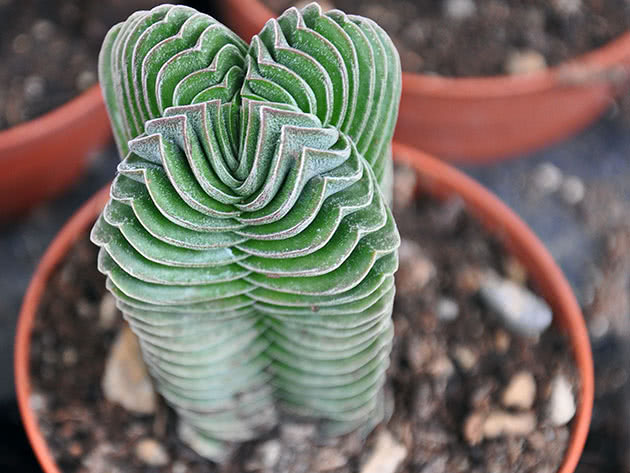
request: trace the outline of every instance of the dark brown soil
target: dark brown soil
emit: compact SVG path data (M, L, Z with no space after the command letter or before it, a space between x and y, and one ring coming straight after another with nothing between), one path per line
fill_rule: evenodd
M623 0L383 0L321 0L320 4L327 8L338 8L348 13L358 14L374 19L391 35L399 50L404 70L411 72L434 73L447 76L464 76L497 75L512 71L531 71L544 64L555 65L601 46L630 28L630 4ZM309 3L284 0L264 0L277 13L293 5Z
M397 170L399 196L396 212L403 240L405 254L397 277L398 291L394 313L396 337L392 355L389 390L394 393L395 407L391 420L368 438L365 446L353 435L318 446L305 425L284 425L265 440L244 445L229 464L220 468L200 458L176 439L172 413L162 405L156 415L136 416L105 400L100 387L106 356L122 321L105 330L99 322L99 305L105 293L103 277L96 271L96 250L84 236L51 278L36 321L31 350L31 368L34 390L31 401L40 418L40 425L63 473L168 472L178 473L301 472L332 471L339 473L358 473L386 428L408 453L398 472L451 473L481 473L490 472L555 473L568 443L570 426L551 427L547 410L552 376L563 372L577 393L578 381L565 337L550 328L539 339L523 338L504 331L476 297L480 277L487 269L520 283L526 283L527 273L466 211L459 201L438 202L425 198L405 203L403 187L414 188L408 172ZM474 413L487 413L501 408L501 394L511 377L522 370L533 374L538 389L531 412L536 418L535 432L525 435L502 436L471 445L466 420ZM134 454L138 440L150 437L161 443L169 453L168 465L160 468L146 465ZM442 309L445 297L458 305L459 315L449 322ZM272 464L268 453L273 442L277 448Z
M0 130L14 126L42 115L67 102L89 87L97 82L97 60L102 41L108 29L113 25L125 19L136 10L150 8L165 1L149 0L0 0Z

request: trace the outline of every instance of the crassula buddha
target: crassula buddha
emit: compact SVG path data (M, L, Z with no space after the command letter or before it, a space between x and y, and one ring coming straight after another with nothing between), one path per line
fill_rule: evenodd
M360 429L367 433L386 416L383 391L393 335L392 311L399 236L388 204L391 194L391 140L399 103L401 80L399 57L390 39L374 21L335 10L324 13L316 3L301 9L290 8L276 20L270 20L248 45L211 17L184 6L165 5L136 13L111 29L100 52L99 75L121 159L109 201L93 229L92 240L101 247L98 263L122 313L139 339L144 358L159 392L179 415L179 436L203 456L220 462L240 442L259 437L287 418L315 421L322 436L333 436Z

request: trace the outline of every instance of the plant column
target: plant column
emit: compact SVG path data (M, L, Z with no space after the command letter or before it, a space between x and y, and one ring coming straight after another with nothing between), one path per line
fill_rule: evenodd
M122 162L111 188L111 198L92 231L92 240L101 247L98 263L122 313L140 339L143 355L159 391L180 415L180 436L202 455L221 462L236 443L258 437L275 426L280 415L317 421L323 435L337 435L360 428L368 431L384 418L383 388L393 334L391 318L399 237L388 203L391 196L391 139L397 114L401 86L399 58L388 36L372 21L335 10L325 13L315 3L299 11L292 7L276 20L270 20L248 46L218 21L187 7L166 5L135 13L108 33L100 55L99 74Z

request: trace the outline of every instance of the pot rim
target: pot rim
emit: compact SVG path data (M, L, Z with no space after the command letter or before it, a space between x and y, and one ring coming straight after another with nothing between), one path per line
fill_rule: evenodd
M578 55L569 60L543 70L527 74L486 76L454 77L433 75L402 71L403 94L420 95L428 95L443 98L453 98L465 100L496 98L531 94L559 87L595 84L617 84L614 78L601 77L608 72L616 72L615 67L622 67L626 76L630 75L630 67L621 66L621 63L630 61L630 32L625 32L599 47ZM276 17L275 13L259 0L228 0L226 8L236 8L252 24L265 23L268 19ZM574 72L578 74L585 72L587 76L582 76L583 83L576 77L577 83L572 79Z
M100 87L98 83L61 105L42 115L4 130L0 131L0 157L12 158L11 151L27 145L31 142L35 143L46 136L61 133L80 117L85 115L102 103L102 97ZM0 159L0 166L4 160L4 159Z
M554 320L561 313L574 351L574 356L581 380L579 403L574 421L570 443L565 454L564 461L557 473L572 473L578 462L585 443L590 423L594 393L593 359L587 331L581 311L570 287L562 272L542 243L519 217L493 194L478 183L453 167L409 146L393 143L393 153L397 162L405 163L413 167L419 175L427 190L440 194L454 193L460 196L472 211L491 227L496 227L491 232L509 237L509 247L522 255L524 263L554 308ZM31 391L29 363L31 336L39 304L49 278L60 261L94 221L109 198L109 184L91 198L66 224L57 235L42 258L27 289L19 316L15 343L14 362L16 390L19 408L28 438L41 465L46 473L61 473L42 433L36 415L29 402Z

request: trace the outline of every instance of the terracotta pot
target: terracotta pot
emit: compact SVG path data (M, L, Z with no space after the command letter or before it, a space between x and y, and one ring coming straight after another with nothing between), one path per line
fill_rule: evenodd
M469 210L486 224L522 261L538 288L554 310L554 320L569 336L581 382L579 401L571 438L564 462L558 473L573 473L578 462L588 433L591 416L594 392L593 363L590 345L582 314L570 287L562 273L546 249L525 223L495 196L479 184L447 164L406 146L394 144L394 154L398 162L409 163L418 173L419 189L438 197L457 195L464 200ZM30 342L36 314L49 278L57 265L65 258L73 243L88 231L108 199L108 188L104 188L81 208L59 233L43 257L26 292L18 323L15 350L15 377L19 407L27 434L38 458L46 473L61 473L54 460L39 426L36 415L29 403L31 388L31 377L29 365Z
M89 152L103 146L111 137L111 129L99 87L97 84L69 102L40 117L0 132L0 221L4 221L19 214L35 204L58 193L68 187L78 176L85 166Z
M630 83L630 33L626 33L603 47L581 56L570 62L536 73L526 75L466 78L446 78L414 73L403 73L403 91L395 139L449 160L464 163L486 163L535 150L572 135L594 121ZM216 3L224 23L247 40L260 31L266 21L275 15L259 0L224 0Z

